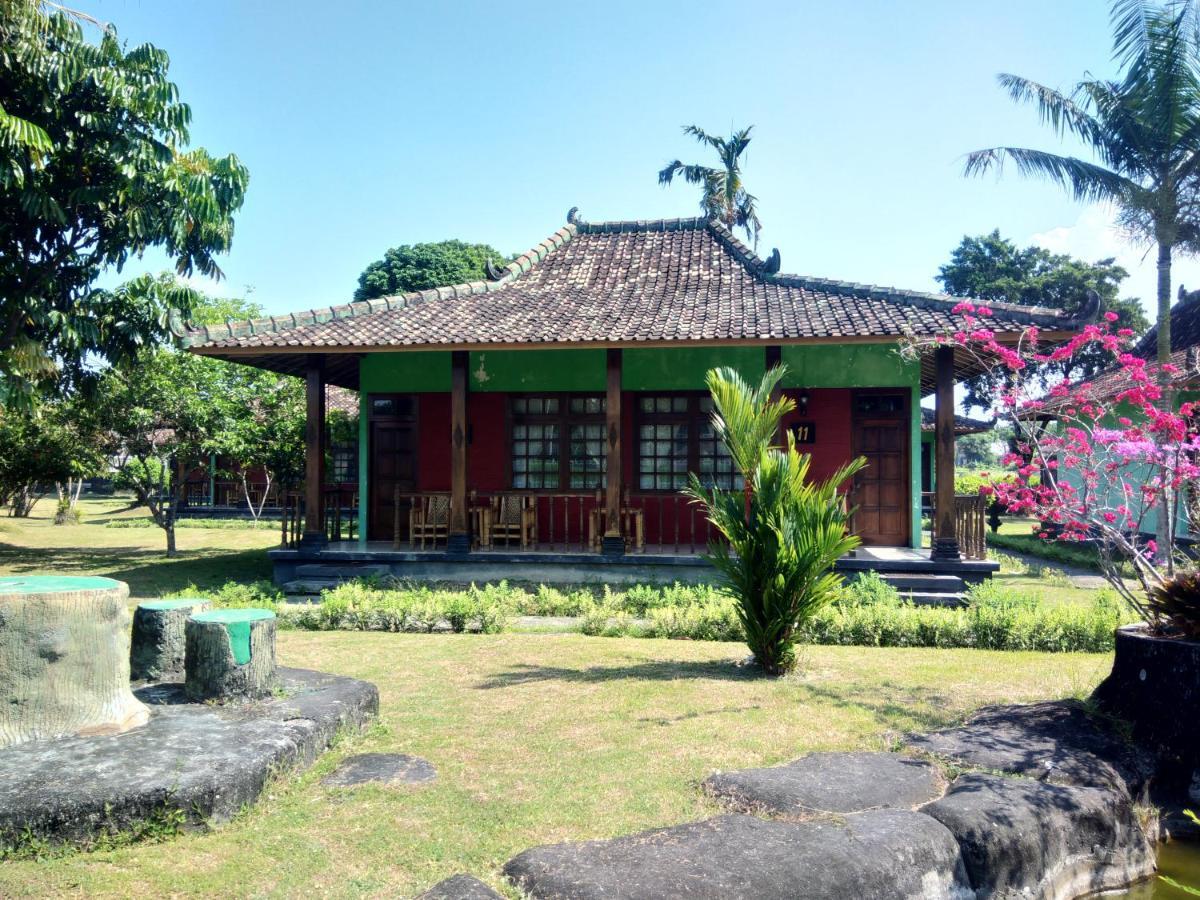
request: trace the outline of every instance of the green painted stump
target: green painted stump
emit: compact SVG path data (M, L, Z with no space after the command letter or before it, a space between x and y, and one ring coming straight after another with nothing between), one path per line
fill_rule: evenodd
M130 660L131 678L136 681L182 681L185 675L185 622L193 614L211 609L211 601L199 598L184 599L159 600L140 603L134 612Z
M116 734L146 723L149 710L134 697L130 689L130 619L127 606L128 588L123 582L97 577L27 576L0 578L0 748L37 740L48 740L73 735Z
M224 700L255 699L270 695L275 685L275 652L276 618L274 613L263 609L225 609L197 613L185 621L185 693L193 700Z

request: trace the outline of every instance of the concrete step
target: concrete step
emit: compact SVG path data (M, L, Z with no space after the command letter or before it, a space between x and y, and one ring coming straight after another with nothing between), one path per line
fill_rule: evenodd
M935 593L960 593L964 591L966 586L962 578L956 575L895 572L893 573L880 573L880 578L901 592L913 591Z
M901 599L919 606L961 607L967 605L964 594L947 592L910 591L900 591Z
M300 578L325 578L345 580L373 575L387 575L390 570L386 564L349 563L306 563L295 566L295 574Z
M322 578L303 578L286 582L282 586L284 593L290 598L294 597L318 595L324 590L335 587L346 579Z

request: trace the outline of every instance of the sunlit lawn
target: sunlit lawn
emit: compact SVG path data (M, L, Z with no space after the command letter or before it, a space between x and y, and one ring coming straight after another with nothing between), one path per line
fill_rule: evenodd
M129 499L84 500L81 504L83 523L76 525L54 525L55 500L49 498L39 501L29 519L0 518L0 574L52 573L106 575L129 583L133 598L154 597L193 583L202 587L219 585L229 580L251 581L270 577L270 566L263 550L278 545L277 526L208 529L181 527L176 531L180 557L168 561L165 556L165 535L158 527L120 528L104 527L114 519L147 519L146 510L128 511Z
M443 877L466 869L501 887L497 872L506 859L528 846L550 841L602 837L704 817L715 810L697 791L697 782L714 769L778 763L812 750L889 747L900 732L950 725L979 705L1086 694L1108 670L1108 656L907 649L817 648L806 651L804 674L779 681L764 680L735 665L746 651L740 645L557 635L425 636L361 633L283 632L279 638L280 662L366 678L381 688L381 727L340 747L307 775L283 780L253 811L211 833L67 858L0 864L0 896L67 894L82 896L411 896ZM437 782L422 788L327 789L318 781L344 754L365 751L400 751L425 757L439 769Z

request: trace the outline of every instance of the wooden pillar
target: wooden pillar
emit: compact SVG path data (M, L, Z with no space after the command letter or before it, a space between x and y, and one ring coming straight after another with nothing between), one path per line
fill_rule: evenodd
M310 547L320 547L327 543L324 527L324 516L322 492L325 480L325 461L324 446L326 426L325 417L325 398L324 357L316 355L309 356L306 372L306 424L305 439L306 443L305 472L305 526L301 544Z
M467 394L469 357L468 351L452 351L451 413L451 493L447 551L453 553L466 553L470 551L471 540L469 531L467 502L468 452Z
M622 365L622 351L618 349L608 349L606 359L606 423L607 457L605 504L606 502L606 526L602 543L602 552L606 555L623 555L625 546L621 528L621 509L623 485L621 432L622 428L621 399Z
M935 350L936 379L935 402L935 532L930 558L937 560L961 560L957 536L955 508L955 478L954 347L942 346Z

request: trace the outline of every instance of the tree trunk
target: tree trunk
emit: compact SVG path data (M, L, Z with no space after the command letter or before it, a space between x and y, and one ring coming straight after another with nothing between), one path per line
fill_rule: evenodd
M0 579L0 744L1 748L33 740L49 740L72 735L114 734L142 725L149 719L149 712L130 691L128 586L108 578L42 576L19 576Z
M184 679L185 623L192 614L211 609L211 602L204 599L180 599L143 602L134 611L130 659L131 678L136 681L180 681Z
M1169 385L1170 377L1161 367L1170 362L1171 344L1171 283L1172 245L1168 242L1160 240L1157 267L1157 362L1159 366L1158 380L1162 391L1160 408L1169 413L1174 405ZM1170 486L1164 484L1156 517L1155 539L1158 551L1156 556L1167 563L1168 570L1172 569L1173 552L1171 523L1169 519L1173 505L1170 501Z
M167 544L166 555L169 559L177 557L175 524L172 517L163 527L165 531Z
M275 652L276 618L270 611L261 609L224 609L197 614L187 619L185 625L186 643L185 660L186 674L185 691L192 700L227 699L254 699L269 695L275 687Z

